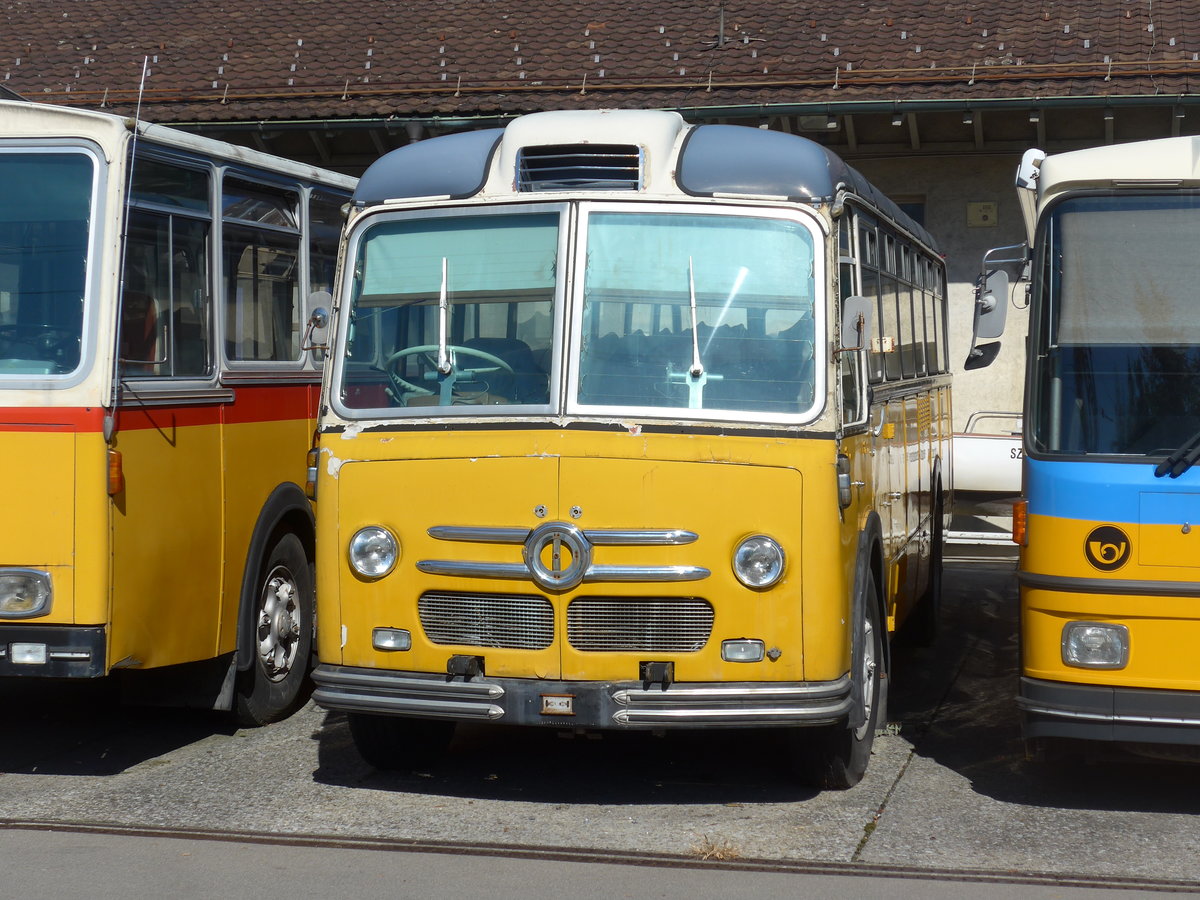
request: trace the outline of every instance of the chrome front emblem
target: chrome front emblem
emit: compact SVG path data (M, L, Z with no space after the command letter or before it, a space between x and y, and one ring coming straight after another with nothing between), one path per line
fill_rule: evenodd
M531 532L524 544L523 555L525 563L534 581L545 590L570 590L582 582L591 565L592 546L580 529L571 524L560 522L550 522L540 526Z

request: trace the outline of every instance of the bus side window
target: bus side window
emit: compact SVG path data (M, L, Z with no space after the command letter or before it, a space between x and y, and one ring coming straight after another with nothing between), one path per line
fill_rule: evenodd
M127 249L121 316L120 356L125 374L132 376L156 375L165 377L206 376L211 370L208 351L208 304L206 255L207 225L202 222L136 211L131 217L130 236Z
M210 228L207 173L147 157L136 161L123 278L120 355L124 373L129 376L205 377L211 374L208 251Z
M297 216L298 192L271 189L227 177L223 189L223 271L226 311L226 354L231 361L300 362L300 230Z

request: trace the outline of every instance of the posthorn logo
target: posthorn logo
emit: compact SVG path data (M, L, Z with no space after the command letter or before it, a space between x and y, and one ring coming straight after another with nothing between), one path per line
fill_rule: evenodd
M1121 529L1111 525L1104 525L1093 529L1086 538L1084 550L1086 558L1092 566L1102 571L1113 571L1119 569L1128 561L1131 551L1131 544L1128 537Z

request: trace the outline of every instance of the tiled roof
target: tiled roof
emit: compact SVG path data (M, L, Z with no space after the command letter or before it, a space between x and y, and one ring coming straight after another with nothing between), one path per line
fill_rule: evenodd
M1087 96L1180 95L1189 93L1200 68L1200 3L1180 0L948 0L938 4L901 0L706 3L557 0L270 0L210 2L195 0L7 0L0 5L0 74L3 85L34 100L132 111L146 63L143 116L163 123L435 116L464 117L568 107L712 107L864 101L909 102Z

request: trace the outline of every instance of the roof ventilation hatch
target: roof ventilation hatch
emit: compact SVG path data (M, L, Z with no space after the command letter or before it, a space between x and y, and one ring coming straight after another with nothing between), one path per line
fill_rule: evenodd
M517 190L523 192L581 190L635 191L642 188L644 174L643 155L640 147L631 145L579 144L524 147L517 154Z

